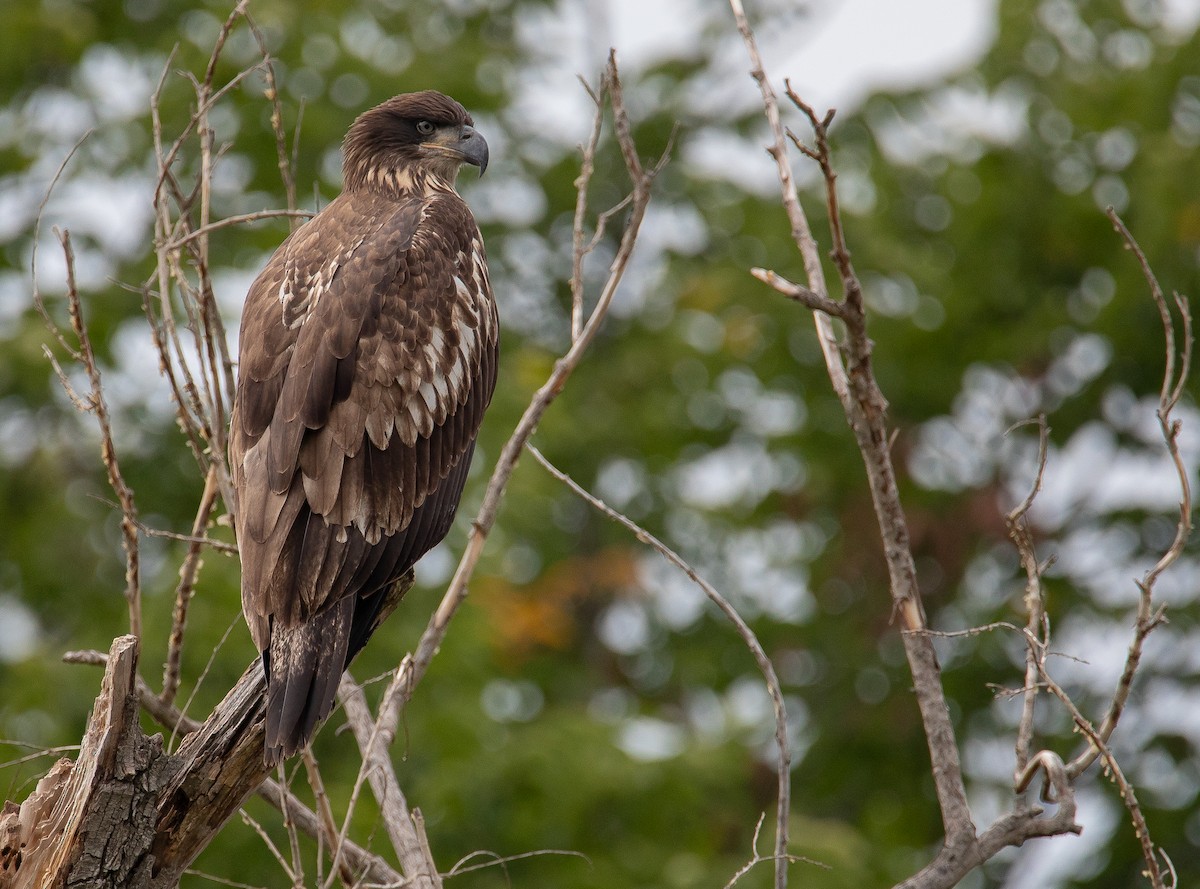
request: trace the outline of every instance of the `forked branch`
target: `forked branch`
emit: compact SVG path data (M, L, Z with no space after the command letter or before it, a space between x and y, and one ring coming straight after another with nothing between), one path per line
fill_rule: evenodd
M940 668L926 626L904 512L899 499L886 418L886 401L873 375L870 358L872 345L866 333L866 318L859 284L843 234L827 131L832 114L820 119L807 105L799 104L816 133L817 149L806 153L817 158L825 175L827 210L835 240L833 252L845 296L837 313L824 313L818 300L811 306L828 373L854 435L866 467L874 507L883 542L894 614L898 617L926 737L946 839L943 852L959 860L974 860L975 829L967 803L958 749L940 677ZM729 1L751 61L751 74L759 86L771 136L769 152L776 163L783 201L796 245L802 257L808 279L807 289L821 299L829 299L818 247L796 193L778 101L767 76L741 0ZM828 314L841 318L846 323L847 339L843 347L838 343ZM769 273L755 271L758 278L771 281ZM780 290L793 299L796 293Z

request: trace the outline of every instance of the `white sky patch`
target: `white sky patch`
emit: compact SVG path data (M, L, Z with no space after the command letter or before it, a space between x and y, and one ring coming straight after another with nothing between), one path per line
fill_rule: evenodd
M795 526L780 521L774 528L738 532L726 538L723 548L723 568L729 579L730 592L738 599L738 606L749 605L753 612L764 613L779 621L801 624L814 614L815 605L809 586L804 534Z
M746 675L732 682L726 691L724 704L729 718L736 725L747 728L773 725L773 706L762 676Z
M515 174L494 178L490 176L479 182L472 182L463 190L471 204L473 214L479 223L498 222L510 228L519 228L535 224L546 214L547 202L544 192L536 182Z
M1112 429L1098 421L1082 426L1061 449L1051 449L1043 488L1032 510L1032 516L1042 528L1059 529L1082 511L1096 516L1131 508L1166 512L1176 508L1180 497L1179 479L1164 451L1134 449L1119 445ZM1184 426L1180 438L1181 455L1194 484L1200 454L1196 433L1189 434L1200 420L1193 411L1179 411Z
M682 752L686 744L686 732L678 725L656 718L641 716L632 719L622 725L618 731L617 744L623 751L633 759L648 762L661 761L675 757Z
M829 0L823 6L818 22L800 25L794 32L763 41L770 47L799 47L773 66L768 59L769 70L791 78L797 91L815 108L834 107L844 110L858 106L872 91L911 89L934 81L946 74L972 66L991 46L996 33L996 0L908 0L902 4L882 0Z
M620 654L633 654L644 649L649 642L650 632L649 621L644 606L638 601L620 599L608 606L599 621L597 629L600 638L609 649Z
M53 195L43 227L51 220L67 225L74 235L86 234L93 238L105 252L132 259L147 250L152 216L151 192L153 187L149 179L137 174L116 178L82 175L60 184Z
M1161 4L1153 4L1161 7L1161 23L1173 34L1182 38L1189 36L1200 24L1200 0L1162 0Z
M33 612L11 594L0 594L0 661L15 663L25 659L36 649L40 635L40 626Z
M145 114L156 83L150 75L151 62L132 59L127 54L108 44L97 44L86 50L80 65L79 82L88 88L91 100L96 104L99 117L104 120L131 119Z
M676 474L678 491L682 500L690 505L710 509L723 509L739 504L754 506L773 489L776 475L774 463L762 444L736 443L712 451L700 458L680 467Z
M224 317L232 322L230 326L235 330L240 317L246 295L251 285L269 259L269 255L265 253L248 268L226 268L214 269L212 273L212 284L214 295Z
M24 464L33 454L40 444L39 430L35 416L24 404L22 400L14 395L0 400L0 466L12 470Z
M24 233L31 227L36 215L37 208L44 194L44 188L27 178L19 176L7 176L0 180L0 243L8 241Z
M763 149L765 138L746 137L710 126L689 134L682 147L681 156L692 174L700 177L727 181L759 198L778 196L779 190L778 173ZM796 165L793 171L800 187L808 186L816 181L815 165ZM761 156L761 163L747 163L746 159Z
M973 66L991 46L996 34L995 0L908 0L902 4L882 0L826 0L815 5L814 15L789 17L777 22L764 21L752 6L748 11L767 72L780 92L784 77L814 109L836 108L844 115L855 110L871 93L881 90L907 90L929 84L944 76ZM714 76L707 96L697 97L712 113L731 106L743 110L758 106L758 90L748 75L749 61L737 33L731 28L719 50L715 53Z
M1176 678L1159 676L1147 681L1144 694L1144 704L1139 711L1139 728L1151 735L1166 734L1177 734L1189 739L1193 745L1200 745L1200 693L1195 686L1188 686ZM1121 730L1126 730L1123 722Z
M748 113L759 107L759 92L748 74L749 62L727 5L691 0L609 0L605 3L561 0L553 8L529 12L517 22L517 40L533 61L517 73L516 103L505 115L508 126L561 150L573 150L589 129L593 109L583 90L562 89L579 75L593 82L614 46L627 79L651 66L674 59L696 59L702 53L707 68L686 85L688 108L701 116L726 121L732 111ZM995 0L910 0L902 4L876 0L824 0L812 15L750 9L749 13L768 72L779 91L786 76L813 107L837 107L844 116L853 111L875 90L915 88L974 65L994 42L996 27ZM776 190L773 167L764 155L762 165L746 164L746 140L709 133L690 139L683 151L685 162L705 175L737 179L736 185L767 196ZM626 97L635 116L648 93L632 91Z
M955 84L936 91L924 99L918 118L872 115L872 127L887 160L900 164L916 164L932 156L947 155L963 163L970 163L977 159L982 144L1012 146L1026 131L1030 96L1015 83L1005 83L990 93L981 81L970 85Z
M620 52L619 62L638 68L642 68L667 60L694 56L702 41L706 17L697 11L694 0L609 0L608 4L586 3L592 28L592 47L602 50L606 46L616 46Z
M16 323L30 304L31 285L26 275L16 271L0 271L0 336L8 337L16 327Z
M433 587L442 585L448 582L457 562L456 554L451 551L449 545L443 541L428 552L419 560L415 567L416 580L420 585Z
M93 110L86 99L61 88L43 87L32 94L22 110L20 117L21 128L31 137L37 139L40 148L42 138L66 146L73 144L95 123Z

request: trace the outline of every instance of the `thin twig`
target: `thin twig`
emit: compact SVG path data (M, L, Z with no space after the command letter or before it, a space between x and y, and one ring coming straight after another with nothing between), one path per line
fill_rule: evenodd
M247 24L259 48L263 61L262 69L267 83L265 95L271 105L271 114L270 118L276 144L277 165L286 194L286 209L289 214L294 214L296 209L296 188L294 172L294 156L289 156L278 86L265 37L252 17L247 14ZM291 222L294 231L295 220L293 215Z
M571 340L576 340L582 331L584 286L583 262L589 250L585 243L585 226L588 203L588 187L594 171L596 154L602 129L604 103L608 88L607 76L602 76L599 90L595 91L581 78L584 87L596 107L593 117L593 126L587 143L580 146L581 152L580 171L574 183L576 191L576 206L573 221L573 261L571 283L572 302L571 321ZM601 229L597 226L597 236Z
M1160 315L1163 327L1165 361L1157 414L1163 439L1175 469L1181 496L1175 534L1171 545L1137 583L1139 594L1134 636L1107 712L1097 731L1098 737L1106 743L1115 729L1127 703L1147 638L1151 632L1166 621L1164 605L1155 606L1153 595L1156 581L1182 554L1192 531L1192 501L1189 472L1178 446L1181 424L1171 416L1186 385L1190 370L1193 340L1190 312L1186 301L1176 293L1175 302L1183 320L1182 345L1177 345L1175 326L1169 305L1142 249L1114 210L1110 207L1106 213L1128 248L1135 254ZM1069 764L1068 772L1073 778L1088 768L1101 751L1093 744ZM1177 354L1180 366L1176 371Z
M317 840L324 842L336 859L342 857L333 852L338 843L338 831L319 765L310 745L302 750L302 759L308 783L314 795L314 807L320 818L321 833ZM348 864L343 860L340 868L331 867L331 871L337 871L343 884L348 887L352 886L356 880Z
M181 658L189 605L195 591L195 584L201 564L201 555L205 532L217 494L216 475L215 468L210 467L193 526L191 538L184 561L179 570L180 581L177 588L163 681L162 702L171 704L179 690Z
M163 246L170 250L176 250L189 245L193 241L220 229L242 225L273 218L287 218L293 221L299 219L310 219L315 214L308 210L261 210L248 213L233 215L209 222L204 226L189 230L175 239L167 242Z
M772 287L780 293L815 312L843 319L847 308L841 303L816 292L808 288L785 279L774 271L756 267L749 270L754 277Z
M731 603L708 582L697 573L693 567L663 542L629 518L586 490L568 475L557 468L531 443L525 447L548 472L591 506L629 530L640 541L655 550L694 582L728 619L751 653L764 679L774 710L776 747L777 837L783 836L784 849L775 853L784 857L784 864L789 860L786 848L787 830L786 826L790 810L790 771L791 755L788 739L787 714L781 686L772 663L755 634Z
M297 881L303 877L298 877L292 866L273 840L259 822L255 819L244 809L240 809L239 814L244 824L250 827L260 838L272 856L284 871L292 887L303 886L302 882ZM285 806L283 811L285 823L287 822L287 811Z
M1026 575L1024 602L1027 618L1025 633L1027 638L1025 680L1022 710L1015 742L1015 767L1018 787L1022 782L1021 776L1029 765L1034 726L1035 706L1039 687L1040 664L1044 662L1044 652L1049 643L1050 631L1042 584L1042 567L1037 557L1032 533L1028 521L1028 513L1041 489L1047 463L1050 431L1044 415L1040 415L1037 420L1039 432L1039 444L1036 473L1029 491L1023 500L1005 515L1009 535L1016 548Z
M496 853L486 850L480 850L472 852L462 858L452 866L445 876L452 877L472 872L505 865L509 863L544 856L554 856L577 857L590 864L591 860L587 855L579 851L555 849L540 849L533 851L502 856ZM467 865L466 863L477 857L485 857L490 860L479 864Z
M725 885L724 889L731 889L745 876L759 864L778 860L776 856L762 856L758 850L759 838L765 818L765 813L760 816L753 833L751 845L752 855L750 859L735 872L731 878ZM785 858L787 863L808 863L829 870L829 865L801 856L788 854Z
M132 490L126 483L118 461L113 435L112 422L103 388L102 378L88 329L83 317L82 305L75 277L75 261L69 231L54 229L63 249L66 264L67 302L72 329L78 344L77 354L89 379L90 391L85 401L87 411L95 415L101 436L101 455L110 485L118 499L122 517L121 522L122 540L126 564L124 596L127 602L131 634L140 639L142 630L140 573L140 558L137 511Z

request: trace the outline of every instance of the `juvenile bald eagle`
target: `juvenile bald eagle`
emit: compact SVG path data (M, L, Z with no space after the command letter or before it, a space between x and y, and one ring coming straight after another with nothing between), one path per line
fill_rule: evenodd
M461 104L435 91L399 95L357 117L343 143L343 192L283 242L248 291L241 324L238 384L232 421L230 453L236 495L243 611L268 676L265 757L270 765L302 748L331 709L342 671L365 642L384 590L447 534L461 495L481 419L494 390L499 325L479 229L454 184L461 164L487 168L488 146Z

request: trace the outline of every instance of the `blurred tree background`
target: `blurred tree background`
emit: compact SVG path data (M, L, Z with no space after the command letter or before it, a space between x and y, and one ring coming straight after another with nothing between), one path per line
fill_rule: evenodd
M487 177L461 185L485 232L504 330L500 379L456 532L422 563L418 585L354 667L360 681L389 669L414 644L455 563L482 481L525 404L567 339L573 183L590 113L576 74L595 80L609 45L647 19L622 68L641 146L649 155L680 131L613 318L533 441L562 469L665 539L740 607L779 668L794 730L792 851L831 866L795 865L793 885L820 888L891 884L924 864L941 835L922 732L887 597L886 577L860 460L825 375L810 319L747 275L751 265L802 278L778 200L757 94L726 6L693 0L646 6L545 0L364 1L254 0L250 7L275 57L302 205L318 207L338 191L340 138L357 112L397 92L438 87L467 105L493 148ZM1139 575L1170 542L1178 499L1152 416L1163 363L1161 324L1136 266L1101 213L1111 203L1127 220L1167 289L1200 294L1200 6L1151 0L1018 0L996 5L991 43L969 66L903 92L880 92L842 110L833 134L851 248L868 289L879 379L887 395L931 625L950 630L1015 617L1023 588L1001 518L1030 480L1031 433L1007 428L1044 410L1053 428L1047 487L1035 511L1043 556L1057 554L1049 585L1062 682L1095 709L1110 691L1127 645ZM721 886L749 857L756 818L773 807L770 704L749 653L696 587L525 459L517 470L467 605L406 714L396 767L444 869L474 851L574 850L587 857L539 856L453 878L452 886ZM71 228L88 319L102 359L122 463L148 527L188 532L201 485L158 372L135 286L152 269L150 94L166 66L165 127L178 129L191 115L185 72L201 72L230 4L208 0L16 0L0 33L0 728L4 761L79 740L100 674L59 662L63 650L106 647L127 626L119 522L100 464L93 420L72 410L42 353L49 336L31 301L35 213L55 170L87 131L47 206L36 264L51 314L61 314L62 264L49 226ZM1152 636L1132 711L1113 740L1144 805L1153 837L1174 858L1181 886L1200 884L1200 576L1195 545L1160 587L1172 623ZM980 827L1007 803L1018 703L993 688L1021 686L1024 651L1017 636L995 634L938 643ZM1126 888L1140 883L1139 848L1114 789L1095 774L1080 793L1082 834L1009 849L963 886ZM192 610L182 698L202 717L254 655L239 613L237 561L209 553ZM221 158L213 205L225 215L284 205L262 78L248 78L212 114ZM245 288L288 228L278 220L215 234L217 293L233 331ZM143 536L146 635L142 672L154 684L165 647L181 544ZM837 4L770 2L750 5L772 76L798 75L806 56L790 47ZM252 886L280 885L280 869L251 828L232 822L195 869ZM335 801L345 802L359 757L334 719L315 744ZM53 760L43 756L0 770L6 798L21 799ZM1064 714L1044 704L1041 743L1069 755L1077 741ZM256 60L255 42L242 26L223 58L225 79ZM594 192L598 208L621 197L616 155L602 157ZM1193 474L1200 449L1200 415L1187 406L1183 447ZM814 170L798 160L811 218L823 218ZM357 836L382 835L370 806L360 807ZM279 838L278 817L255 800L247 808ZM738 885L767 886L766 866ZM183 886L215 885L196 873Z

